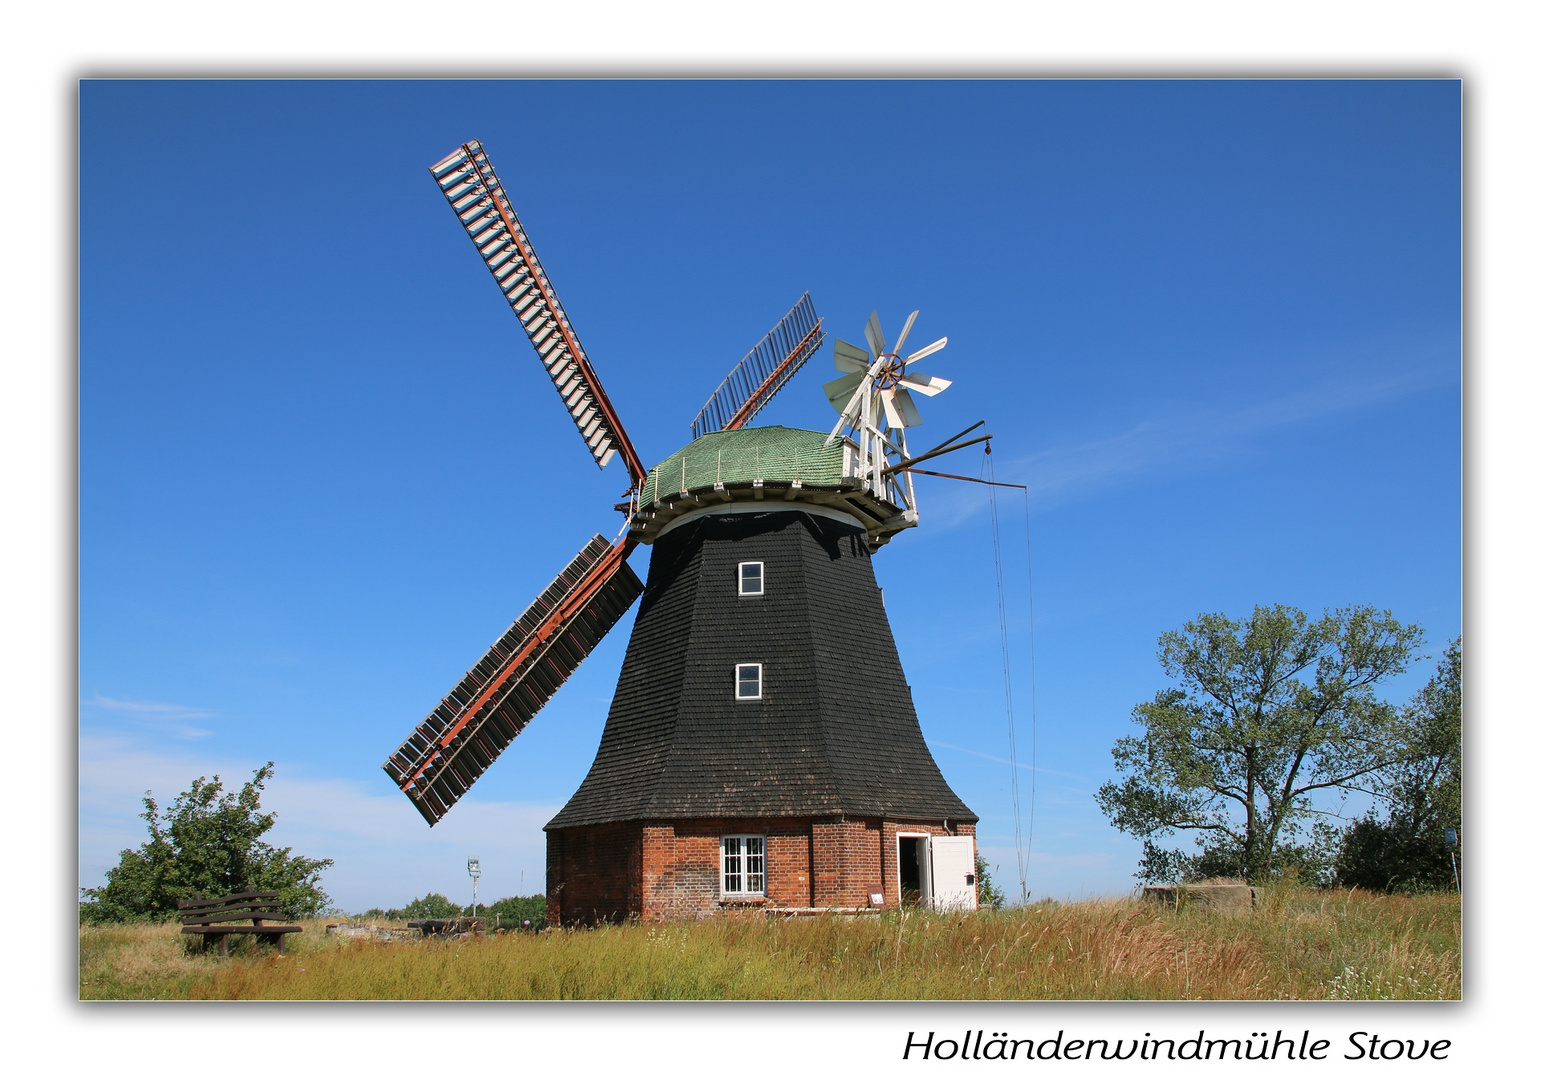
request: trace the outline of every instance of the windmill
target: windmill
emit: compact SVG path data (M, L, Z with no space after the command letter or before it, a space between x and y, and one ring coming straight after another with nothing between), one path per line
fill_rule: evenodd
M970 909L975 902L973 814L948 787L925 746L870 564L871 552L917 521L910 465L963 446L956 437L928 454L909 457L904 431L921 423L910 393L938 394L949 381L912 372L907 365L944 347L946 338L900 359L915 313L889 352L875 312L865 331L871 352L837 341L834 364L845 375L824 388L841 417L830 433L747 424L820 347L826 334L806 292L731 372L695 418L690 445L644 469L481 145L473 140L431 167L432 175L521 324L596 464L622 460L629 477L619 538L593 537L382 766L431 826L444 817L640 596L642 600L596 758L584 782L546 828L548 918L551 923L692 916L743 904L795 911L889 906L906 898ZM653 548L646 587L626 563L638 544Z

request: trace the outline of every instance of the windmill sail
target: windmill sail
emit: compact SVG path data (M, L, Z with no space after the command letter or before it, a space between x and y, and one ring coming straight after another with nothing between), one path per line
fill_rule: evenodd
M735 367L702 409L692 424L693 439L716 430L733 430L743 427L785 384L818 349L824 340L822 321L815 313L809 294L805 292L789 312Z
M430 168L432 174L524 328L595 461L603 468L619 452L635 484L640 484L647 474L599 381L480 143L472 140Z
M381 767L411 800L430 826L439 821L556 692L642 592L643 585L625 561L633 544L624 539L612 545L597 534L523 613Z

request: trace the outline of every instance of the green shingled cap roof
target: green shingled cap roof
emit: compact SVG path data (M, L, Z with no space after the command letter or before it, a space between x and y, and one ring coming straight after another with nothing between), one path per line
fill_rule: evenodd
M804 487L840 487L845 457L844 439L837 439L826 448L827 433L779 426L766 426L708 433L650 469L639 498L643 507L680 493L717 484L747 484L758 480L783 483L800 481Z

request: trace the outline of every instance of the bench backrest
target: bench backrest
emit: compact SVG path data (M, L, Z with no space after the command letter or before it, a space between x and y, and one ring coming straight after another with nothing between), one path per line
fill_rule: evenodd
M191 899L176 901L182 923L186 925L210 922L232 921L247 918L270 918L280 915L278 902L279 894L275 892L246 891L217 898L195 897Z

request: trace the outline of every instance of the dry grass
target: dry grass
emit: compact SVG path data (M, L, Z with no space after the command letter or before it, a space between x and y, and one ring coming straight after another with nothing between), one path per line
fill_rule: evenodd
M920 913L872 918L825 917L788 921L731 917L695 924L635 925L456 941L385 944L325 938L321 924L295 939L286 958L258 948L224 962L182 955L173 929L82 930L81 997L176 997L242 999L1311 999L1382 997L1451 999L1460 997L1460 901L1453 896L1393 897L1280 889L1264 897L1255 911L1229 914L1189 906L1176 911L1131 901L1036 905L1023 909L951 917Z
M245 962L262 963L274 954L273 948L232 937L231 959L222 960L212 948L206 954L195 951L198 938L181 935L179 924L131 923L79 927L79 995L82 1000L185 999L192 995L195 987L207 986L224 970ZM337 941L326 937L324 921L302 921L305 933L288 936L286 964L293 958L336 949Z

